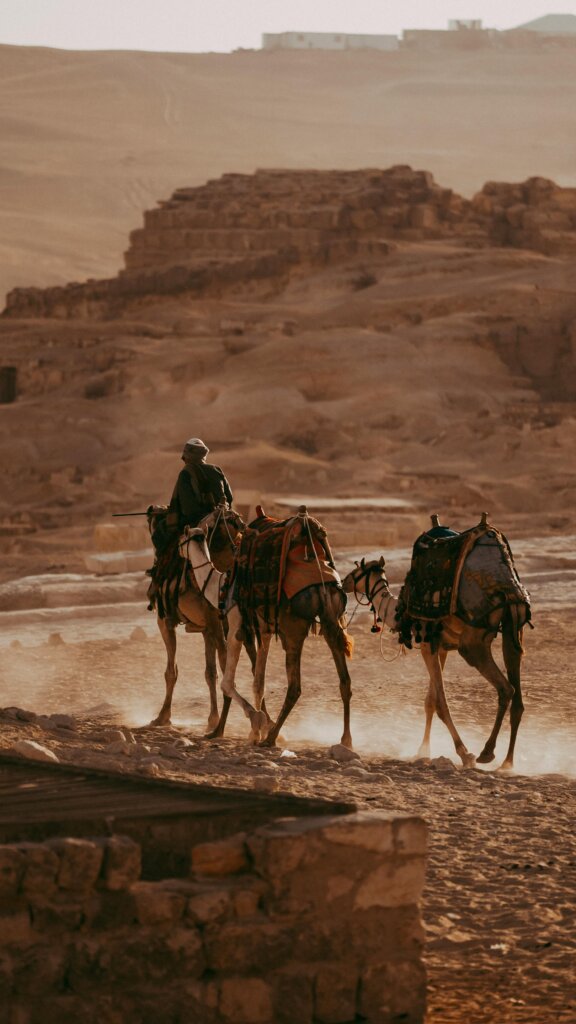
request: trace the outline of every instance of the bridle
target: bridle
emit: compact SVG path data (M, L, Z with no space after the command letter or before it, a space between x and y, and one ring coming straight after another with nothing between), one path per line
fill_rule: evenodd
M363 561L352 573L354 588L354 594L359 606L369 607L375 618L370 632L377 633L381 632L380 624L383 620L376 610L376 600L381 593L386 592L388 599L384 615L384 621L390 601L394 599L390 592L388 582L381 566L382 574L378 576L373 586L369 586L370 575L376 570L374 565L365 565ZM357 586L364 580L363 592L358 593ZM366 598L364 602L361 597Z
M231 547L234 551L237 545L236 538L232 536L228 524L228 520L233 520L234 524L240 533L243 526L244 522L237 512L229 510L222 506L217 506L214 511L215 515L215 519L211 527L207 531L207 544L209 549L219 523L222 522Z

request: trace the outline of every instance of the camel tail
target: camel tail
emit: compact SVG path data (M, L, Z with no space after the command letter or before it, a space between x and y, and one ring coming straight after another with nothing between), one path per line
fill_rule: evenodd
M346 658L351 659L353 655L355 643L354 638L347 631L345 627L345 621L344 617L340 620L339 624L341 628L340 636L343 650Z

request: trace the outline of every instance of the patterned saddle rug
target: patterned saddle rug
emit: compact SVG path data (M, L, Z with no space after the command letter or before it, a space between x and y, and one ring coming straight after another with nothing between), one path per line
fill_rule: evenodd
M454 614L471 625L483 627L493 610L513 604L526 606L525 621L530 619L530 597L520 580L516 571L511 550L506 537L491 525L483 522L477 526L460 534L448 536L434 536L435 530L420 535L414 544L411 566L400 593L396 614L397 628L406 646L414 633L418 642L423 636L429 643L437 633L441 618Z
M283 595L289 599L306 587L322 583L340 585L340 579L335 569L325 530L319 522L311 517L298 516L283 520L276 520L266 516L261 516L249 524L242 538L236 559L234 573L234 595L247 625L253 630L258 631L258 616L277 632L280 603Z

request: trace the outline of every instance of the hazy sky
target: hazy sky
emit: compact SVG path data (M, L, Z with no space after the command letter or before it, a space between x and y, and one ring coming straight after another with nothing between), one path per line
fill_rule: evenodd
M549 13L576 13L576 0L565 3L558 0L524 0L412 0L0 0L0 42L21 45L37 45L75 49L135 49L184 52L229 51L239 47L259 48L262 33L290 30L399 34L404 27L445 28L450 18L481 18L486 27L509 28Z

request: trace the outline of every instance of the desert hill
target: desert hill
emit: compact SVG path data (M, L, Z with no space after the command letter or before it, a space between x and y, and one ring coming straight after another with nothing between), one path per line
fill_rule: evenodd
M425 168L469 198L489 179L521 181L535 174L553 179L562 185L574 185L576 72L571 52L492 51L470 53L240 52L233 54L173 54L126 52L79 52L4 46L0 50L0 129L3 141L0 175L0 295L15 286L56 284L115 274L120 267L128 233L140 224L142 211L177 188L193 186L226 172L253 172L257 167L324 168L386 167L400 163Z
M165 200L134 234L124 276L65 288L16 290L0 323L3 358L18 370L19 400L0 406L6 493L0 512L11 552L2 566L6 575L23 566L75 568L95 523L169 498L183 440L193 433L204 437L236 488L263 496L267 505L285 496L307 496L311 510L326 496L355 499L356 509L330 512L327 525L338 530L339 543L408 544L435 509L462 528L486 508L502 528L525 533L574 530L575 344L574 191L537 178L521 184L488 184L471 202L435 182L430 174L401 166L384 171L332 172L262 172L253 176L229 176ZM387 499L389 508L375 510L373 498ZM263 273L254 276L255 257Z

